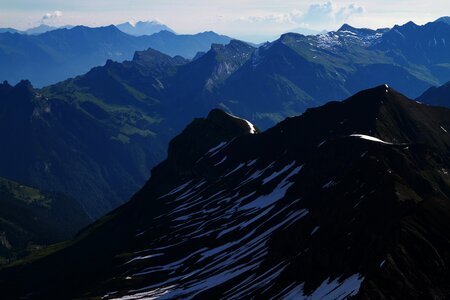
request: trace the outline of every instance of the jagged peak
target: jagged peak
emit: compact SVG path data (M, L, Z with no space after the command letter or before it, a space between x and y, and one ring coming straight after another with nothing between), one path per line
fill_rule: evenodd
M34 91L34 87L33 86L29 80L22 80L13 87L16 89L31 91Z
M152 48L148 48L147 50L139 51L135 51L132 61L136 62L144 59L145 60L151 59L162 58L170 59L171 57L163 53Z
M352 31L356 29L356 28L346 23L345 23L337 30L340 31Z
M197 162L209 151L215 147L222 146L233 139L240 136L250 134L251 128L248 121L232 115L220 109L214 109L209 112L206 118L199 118L195 119L177 136L170 142L168 150L168 155L166 160L152 170L152 180L158 180L156 176L165 176L169 173L176 174L181 177L189 175L193 172L192 167ZM259 132L256 127L254 133ZM168 171L168 173L161 171L163 170Z
M215 43L211 44L211 50L216 52L227 51L238 51L242 50L246 51L250 50L254 50L255 48L247 43L239 40L232 40L227 44L221 44Z
M345 23L339 28L337 32L350 32L360 34L366 34L368 35L373 34L376 32L382 32L383 30L384 29L379 29L375 30L368 28L357 28Z
M412 21L410 21L402 25L396 25L392 28L395 29L414 29L419 27L421 27Z
M135 51L132 61L134 63L144 65L164 64L181 65L189 61L178 55L179 56L172 57L154 49L150 48L143 51Z

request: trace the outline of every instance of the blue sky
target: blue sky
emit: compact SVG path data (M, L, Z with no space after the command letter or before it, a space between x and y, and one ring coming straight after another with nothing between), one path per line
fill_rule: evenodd
M337 29L343 23L348 23L354 26L375 28L388 27L411 20L419 24L423 24L444 15L450 15L450 0L433 0L432 4L422 0L385 0L373 1L365 0L343 1L301 1L285 0L281 2L272 0L117 0L0 0L0 27L12 27L23 29L44 23L50 25L80 25L97 26L121 23L127 21L150 20L158 20L172 28L179 33L192 33L211 30L238 38L259 42L271 39L287 31L308 32Z

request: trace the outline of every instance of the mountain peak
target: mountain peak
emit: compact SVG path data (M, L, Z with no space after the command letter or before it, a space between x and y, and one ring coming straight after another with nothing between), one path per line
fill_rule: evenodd
M242 133L249 133L253 134L261 132L253 124L246 120L235 116L220 109L211 110L206 119L211 121L218 125L222 126L224 128L229 128L230 131L234 131Z
M402 25L396 25L392 28L395 29L415 29L419 27L420 27L420 26L416 24L412 21L410 21Z
M176 174L181 177L190 176L193 171L192 167L206 154L226 145L230 141L239 136L246 135L259 132L259 130L247 121L218 109L211 110L206 118L196 118L177 136L170 142L169 146L167 159L152 170L152 180L158 180L158 176L167 176L167 170L171 174ZM174 178L175 181L180 178Z
M353 27L350 25L346 23L345 23L337 30L340 31L352 31L356 29L357 28Z
M371 35L380 30L375 30L367 28L357 28L345 23L339 28L337 32L350 32L358 34L369 35Z
M123 32L131 35L136 36L151 35L163 31L167 31L173 33L175 32L172 29L165 25L157 21L140 21L136 22L127 22L120 24L116 25L117 28Z
M211 50L215 52L240 52L242 51L246 52L253 51L255 48L245 42L237 40L231 40L228 44L224 45L225 44L219 44L215 43L211 45Z
M133 57L132 62L139 65L145 66L145 67L154 71L159 71L163 73L166 69L177 65L181 65L186 63L189 61L180 56L172 57L156 50L150 48L143 51L136 51Z

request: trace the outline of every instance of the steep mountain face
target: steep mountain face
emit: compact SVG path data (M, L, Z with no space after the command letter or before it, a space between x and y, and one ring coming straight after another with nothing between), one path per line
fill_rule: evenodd
M229 42L230 38L210 32L193 35L179 35L166 31L149 36L142 36L138 37L127 35L112 25L107 27L91 28L83 26L79 26L69 29L63 29L53 30L36 36L32 35L5 33L0 33L0 80L7 80L14 83L26 78L39 87L57 82L86 72L93 67L104 64L108 59L123 61L132 58L135 51L152 48L173 56L179 55L189 58L194 57L197 52L208 50L213 43L225 44Z
M174 31L167 26L158 22L154 21L140 21L133 24L129 22L128 22L116 25L117 28L123 32L134 36L151 35L157 33L161 31L168 31L174 33Z
M331 102L321 107L309 110L299 117L289 118L261 134L251 123L216 110L205 119L194 120L170 145L168 159L154 169L148 182L129 202L83 232L67 246L41 259L33 259L0 271L0 287L4 298L80 298L101 297L105 299L182 298L226 298L343 299L352 296L356 299L443 299L449 298L450 180L448 176L450 143L450 110L422 105L408 99L387 86L383 85L360 93L342 102Z
M78 200L91 217L96 218L116 207L130 197L145 181L148 176L149 168L164 158L165 139L154 132L163 132L158 129L160 117L141 112L142 107L151 106L151 102L137 92L134 98L130 96L126 99L120 98L121 93L132 91L125 85L121 88L102 89L108 86L108 81L99 81L97 86L100 90L92 90L89 97L83 97L82 91L65 90L59 98L43 95L40 91L34 90L29 82L22 82L13 87L6 83L0 85L0 134L3 142L0 148L0 176L16 180L41 189L62 193ZM114 98L110 98L109 102L103 102L91 94L102 96L102 91L108 91L120 100L130 102L126 106L116 102Z
M400 65L405 65L406 61L412 64L411 68L419 69L420 65L425 66L434 77L438 79L440 83L449 81L448 75L450 56L450 25L443 22L432 22L420 27L412 22L410 22L402 26L396 26L391 30L383 35L381 41L373 47L380 50L387 51L387 55Z
M227 45L223 45L213 44L210 51L188 64L181 66L174 75L166 79L167 87L163 96L167 105L167 112L171 118L179 120L182 125L177 129L180 130L194 117L207 114L207 112L214 108L220 106L226 108L231 103L221 95L221 90L229 77L243 66L250 58L255 48L243 42L234 40ZM242 104L241 102L242 107L247 107L248 103Z
M427 90L421 96L417 98L417 100L426 104L437 106L448 107L450 107L450 82L447 83L439 87L432 87Z
M89 224L91 220L84 212L77 202L64 196L53 193L46 193L39 190L4 178L0 178L0 266L13 260L26 255L47 245L69 239L73 237L77 231Z

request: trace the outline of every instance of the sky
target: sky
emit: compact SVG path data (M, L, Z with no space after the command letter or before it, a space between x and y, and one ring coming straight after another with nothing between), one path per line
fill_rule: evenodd
M344 22L356 27L381 28L413 21L418 24L423 24L445 15L450 15L450 0L432 0L432 6L430 1L416 0L370 0L336 1L252 0L87 0L0 0L0 27L9 27L24 29L44 24L55 26L74 25L100 26L128 22L155 20L165 24L178 33L195 33L210 30L237 38L255 42L260 42L273 39L285 32L316 33L325 30L337 30Z

